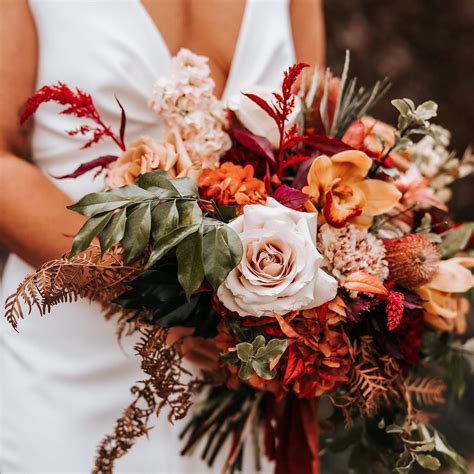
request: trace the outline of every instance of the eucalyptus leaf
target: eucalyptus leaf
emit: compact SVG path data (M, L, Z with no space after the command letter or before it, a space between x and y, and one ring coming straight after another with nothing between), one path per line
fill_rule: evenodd
M126 264L141 255L147 247L150 238L151 224L151 207L149 202L145 204L142 204L133 210L127 218L124 236L122 240L122 244L125 251L125 262Z
M239 377L243 380L248 380L251 376L253 372L251 365L251 363L247 362L243 362L239 370Z
M441 466L441 464L439 460L435 457L431 455L414 453L414 456L417 463L422 467L426 469L434 471L438 470Z
M73 256L87 249L96 235L98 235L105 227L108 223L113 214L110 213L103 213L90 218L86 222L81 228L76 236L75 236L70 254L68 255Z
M100 245L102 253L104 253L113 245L118 242L123 238L125 230L126 220L126 208L124 208L113 214L111 218L103 230L100 232L99 237Z
M203 244L202 227L195 232L190 234L179 243L176 250L176 255L178 263L178 279L186 293L187 298L200 287L204 279L204 271L202 259L202 248Z
M438 249L441 254L442 258L447 259L452 257L465 248L469 242L471 236L474 229L474 223L470 222L469 223L465 223L458 227L452 229L448 231L444 234L443 240L438 247Z
M265 338L263 335L259 335L253 340L252 345L253 350L251 354L256 355L261 348L262 350L265 346Z
M253 347L251 343L243 342L236 345L237 352L237 355L240 360L245 363L246 362L250 361L251 358L253 354Z
M258 376L266 380L270 380L274 378L276 374L277 373L275 369L270 369L269 363L265 361L256 359L251 362L251 364L253 369Z

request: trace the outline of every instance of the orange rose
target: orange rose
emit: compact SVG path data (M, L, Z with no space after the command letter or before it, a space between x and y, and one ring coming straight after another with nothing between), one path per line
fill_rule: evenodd
M333 227L341 228L350 220L357 225L368 227L372 224L372 217L390 211L400 200L401 194L393 184L379 180L366 178L373 161L364 153L360 151L351 150L335 154L331 159L323 154L314 160L308 173L308 185L303 188L303 192L313 197L307 208L314 210L314 206L321 209L326 222Z

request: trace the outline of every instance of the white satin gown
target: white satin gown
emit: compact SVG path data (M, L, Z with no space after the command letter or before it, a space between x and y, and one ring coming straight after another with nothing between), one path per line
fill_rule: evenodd
M116 339L113 321L105 322L96 304L81 301L55 307L50 314L42 318L35 311L19 324L20 334L15 333L3 319L0 324L0 473L70 472L85 473L91 471L97 444L113 427L116 419L131 400L129 388L142 377L138 358L133 355L134 338L126 338L120 347ZM159 31L139 0L29 0L39 39L39 63L36 87L60 81L90 93L105 122L118 129L121 116L113 95L119 97L127 112L127 141L143 134L158 138L162 132L160 120L147 106L156 77L169 73L171 56ZM295 61L290 21L288 0L247 0L232 66L224 93L224 99L254 84L278 87L283 71ZM32 145L34 161L46 176L67 174L81 163L102 155L118 153L115 144L107 140L87 150L79 150L84 141L83 137L70 137L63 131L75 128L81 120L58 114L58 105L46 104L36 114ZM211 472L198 456L179 457L180 443L178 436L183 425L171 426L163 416L156 421L148 439L141 439L126 456L116 462L116 472L190 473ZM87 193L102 189L103 181L90 173L75 180L52 181L75 201ZM32 268L13 253L8 259L2 281L2 299L6 298ZM57 222L55 231L60 235L62 222ZM253 472L251 463L245 472Z

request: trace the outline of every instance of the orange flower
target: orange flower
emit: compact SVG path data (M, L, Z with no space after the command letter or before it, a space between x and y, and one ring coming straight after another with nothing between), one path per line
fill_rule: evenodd
M466 331L466 315L469 309L469 304L467 300L459 297L459 294L469 291L473 286L473 278L471 273L466 267L474 266L474 258L461 258L446 259L439 263L439 270L430 282L415 289L416 292L425 302L423 306L424 310L424 316L426 323L433 327L443 331L450 331L462 334Z
M342 228L351 218L354 224L369 228L372 222L372 217L387 212L393 208L400 199L401 194L393 184L375 179L365 179L373 162L364 152L352 150L335 154L331 159L323 154L314 160L308 173L308 184L302 191L312 196L311 203L322 210L326 222L335 228Z
M240 214L244 205L251 204L264 204L266 200L266 194L264 182L254 177L254 169L250 164L244 167L227 162L216 169L207 169L203 171L199 183L201 196L205 199L213 199L220 205L237 205Z

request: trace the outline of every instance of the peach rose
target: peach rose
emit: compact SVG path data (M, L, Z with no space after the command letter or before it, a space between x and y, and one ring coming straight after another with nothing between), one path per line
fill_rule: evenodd
M246 205L243 214L228 225L239 235L243 245L243 257L241 263L230 273L225 281L220 287L217 294L220 301L226 308L243 316L272 316L276 313L283 315L291 311L317 307L335 298L337 291L337 281L319 268L323 260L316 248L317 215L313 213L305 213L292 210L282 205L272 198L268 198L266 205Z
M313 162L308 173L308 185L303 188L303 192L313 197L308 206L314 210L320 208L327 223L335 228L342 228L350 219L354 224L364 227L369 227L372 222L372 217L390 211L400 200L401 194L393 184L375 179L367 179L367 175L373 162L364 152L352 150L338 153L330 158L324 155L317 157Z
M165 139L157 140L144 136L131 143L127 149L111 166L106 179L106 184L107 188L113 188L134 183L139 175L158 169L162 169L168 172L173 177L180 176L188 176L197 181L200 174L200 165L192 163L190 159L179 134L176 130L171 130Z
M465 332L466 328L466 321L465 317L469 309L469 304L467 300L459 297L459 294L469 291L473 286L473 277L470 271L466 267L470 267L474 266L474 258L460 258L445 259L439 263L439 270L430 282L415 289L416 293L426 302L423 305L425 322L431 326L443 331L451 331L461 334Z

